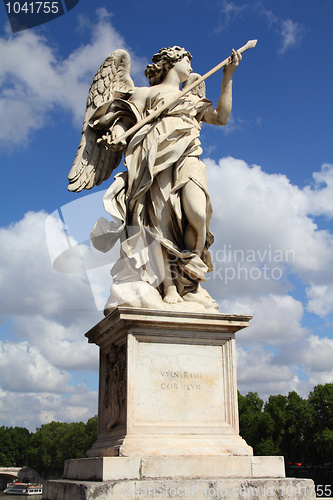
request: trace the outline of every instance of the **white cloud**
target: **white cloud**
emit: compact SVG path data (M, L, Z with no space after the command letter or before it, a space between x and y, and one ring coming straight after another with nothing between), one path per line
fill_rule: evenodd
M230 24L241 16L242 16L244 10L245 10L249 7L246 5L241 6L236 4L235 2L225 0L221 2L219 12L219 20L218 25L215 29L215 33L219 34L222 30L227 29Z
M292 21L291 19L287 19L282 21L280 28L280 33L282 37L282 46L279 51L282 55L290 48L299 44L302 38L303 34L303 30L300 24Z
M223 312L243 314L254 314L249 327L236 333L237 368L239 389L242 394L246 394L250 391L258 392L265 401L272 394L286 394L290 391L294 390L303 397L307 397L310 390L317 384L331 383L333 376L333 340L326 337L321 338L317 335L313 335L309 329L302 326L303 312L302 303L287 295L283 296L264 296L222 301L221 308Z
M326 337L320 337L317 335L310 334L308 337L295 344L293 342L281 346L281 352L279 356L279 361L285 363L290 363L299 364L303 363L306 368L307 373L313 375L321 373L331 373L331 378L333 375L333 339Z
M319 229L311 216L315 214L329 216L333 189L331 178L331 166L324 164L321 170L313 174L314 183L301 189L291 183L286 176L266 173L258 166L249 166L244 161L224 157L218 164L210 160L204 160L209 171L208 180L214 211L212 229L216 237L212 250L216 267L215 276L207 281L207 288L220 303L220 311L224 313L243 314L254 314L250 326L236 334L238 361L239 388L244 395L250 390L259 392L264 399L271 394L286 393L294 389L305 398L314 385L332 381L332 344L326 337L322 339L303 326L304 309L323 317L329 315L333 308L332 282L333 256L332 234L328 231ZM274 269L281 270L281 279L274 280L268 273ZM264 264L267 268L267 280L264 275Z
M333 312L333 285L312 285L306 289L306 294L308 299L307 310L316 314L323 317Z
M308 202L308 206L307 210L309 214L316 215L322 215L332 219L333 217L333 164L324 163L320 171L312 173L314 182L312 186L305 186L303 191L307 198Z
M85 421L92 416L97 413L97 391L88 389L84 384L73 385L74 380L69 372L55 367L52 363L55 356L63 357L63 353L56 348L54 354L47 359L39 348L27 342L12 343L8 342L0 342L0 378L1 382L0 397L0 420L4 425L28 427L33 432L36 427L54 420L71 422L81 420ZM81 353L76 353L77 346L73 343L70 350L67 354L75 358ZM54 339L47 337L51 351ZM94 350L93 346L89 346L93 358ZM36 345L40 339L42 335L35 340Z
M36 347L32 347L26 341L18 344L0 343L0 365L1 381L3 389L18 392L43 392L47 391L61 393L68 391L68 383L71 377L68 373L57 369L47 362L45 358L40 353Z
M6 147L9 139L12 146L17 143L23 143L31 132L45 125L49 117L49 111L55 108L61 108L72 115L77 125L81 125L82 118L90 84L96 71L96 60L102 62L114 49L123 48L128 50L132 57L134 77L143 72L143 61L137 58L126 44L123 38L111 25L106 9L102 8L97 10L97 22L90 21L85 23L86 29L91 36L91 42L81 46L70 54L66 59L62 59L54 46L44 37L31 30L27 30L18 34L9 34L4 38L0 39L0 49L2 56L0 75L1 92L0 97L0 109L2 120L6 125L0 129L0 141Z
M283 54L292 47L299 45L304 33L304 29L302 25L289 18L284 19L277 15L271 10L267 9L261 1L250 3L245 2L241 5L235 2L225 0L221 2L219 14L218 24L215 31L218 35L223 30L228 28L231 24L241 18L250 10L254 12L259 16L265 19L270 27L274 29L281 39L281 47L279 48L278 53Z
M287 343L281 339L282 343L271 351L259 342L249 349L242 347L242 343L239 339L241 331L238 335L237 348L237 362L238 388L242 394L246 394L250 391L258 392L265 401L271 394L287 394L291 391L295 391L302 397L306 398L315 385L328 383L332 383L333 375L333 340L326 337L322 338L316 335L308 335L308 337L295 342L293 338Z
M0 379L3 392L0 416L5 425L24 425L33 430L35 426L53 419L68 420L86 419L97 413L96 398L96 391L89 390L75 378L77 372L87 373L87 379L93 381L92 385L97 386L98 356L98 346L89 344L83 334L104 316L97 311L89 283L84 275L60 273L53 269L46 241L45 222L49 217L44 212L34 213L29 211L21 221L6 228L0 228L0 247L1 318L4 326L5 338L0 344ZM52 225L52 241L60 240L62 227L56 223ZM10 403L15 399L15 409Z
M1 278L1 312L10 315L33 315L46 314L50 317L59 317L64 324L67 315L75 310L82 311L81 315L96 311L88 282L84 275L69 275L56 272L52 266L46 242L45 229L46 214L42 212L28 212L21 221L6 228L0 228L0 245L2 250L0 256ZM60 227L54 226L56 233L54 240L61 239Z
M31 345L38 346L39 351L53 366L63 370L87 370L98 371L97 347L93 345L89 345L87 340L84 336L85 331L89 329L86 325L83 329L81 320L76 327L74 319L69 326L60 325L59 322L46 317L38 316L34 316L32 323L27 316L14 317L11 329L12 334L17 338L23 337L28 340Z
M308 340L309 347L306 351L305 355L305 359L307 363L311 368L311 370L318 372L330 372L332 378L333 374L333 339L325 338L320 338L316 335L312 335Z
M275 359L275 363L291 366L294 370L298 372L302 378L299 382L299 386L297 392L305 396L315 385L328 383L332 383L333 377L333 339L324 336L319 338L319 335L310 334L305 338L298 342L294 343L290 342L279 346L279 353Z
M214 209L212 229L216 239L212 250L216 267L214 280L208 276L209 286L218 299L240 293L244 295L266 293L281 294L292 287L290 272L302 279L305 285L330 285L333 277L333 235L326 230L320 230L310 216L315 209L317 215L327 211L325 202L329 197L333 197L333 186L331 180L331 171L325 164L321 171L314 174L314 179L320 179L321 183L317 182L314 187L307 186L302 190L291 183L285 175L265 173L259 166L249 166L243 161L228 157L221 159L219 164L209 159L204 160L209 171L208 182ZM229 282L225 291L227 267Z
M0 255L1 287L1 303L0 316L4 322L6 317L15 317L17 321L15 329L19 338L19 331L24 331L24 336L32 339L39 334L33 333L33 322L26 321L28 317L33 317L40 332L50 331L50 338L56 335L70 339L78 335L78 331L92 326L101 317L101 313L97 311L89 283L84 273L80 274L61 273L54 270L47 246L45 224L49 217L45 212L28 212L22 220L8 227L0 229L0 245L2 250ZM48 225L48 234L50 238L50 226L53 231L52 241L60 240L63 236L61 225ZM72 333L63 331L70 328Z
M267 20L269 26L274 28L281 38L281 46L277 53L283 54L289 49L299 44L303 36L304 30L303 26L299 23L295 22L289 18L288 19L284 19L274 14L271 10L267 9L262 2L256 2L253 6L254 10L261 16Z
M267 400L270 395L277 394L288 394L289 391L298 390L298 386L299 380L290 367L282 364L278 364L274 363L274 354L266 350L261 346L257 346L249 351L237 346L237 368L238 390L244 395L250 391L259 393L264 400Z
M33 431L42 424L50 423L52 420L69 422L78 421L86 421L91 417L97 413L97 391L90 391L87 389L79 395L64 397L63 395L48 392L44 393L26 393L12 392L0 390L0 419L3 424L9 426L18 426L25 427Z
M270 294L261 296L247 297L231 300L222 300L221 307L222 311L237 314L250 314L254 316L250 322L250 326L237 334L237 338L240 345L262 344L267 345L277 345L289 341L294 343L308 335L309 331L305 328L301 326L303 315L303 306L301 302L288 295L274 295Z

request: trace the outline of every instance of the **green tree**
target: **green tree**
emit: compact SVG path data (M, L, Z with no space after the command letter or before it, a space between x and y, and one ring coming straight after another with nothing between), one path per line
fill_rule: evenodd
M259 397L257 393L249 392L245 397L240 394L238 395L239 411L239 418L240 434L253 449L255 455L272 455L274 450L274 444L271 439L271 435L273 430L273 422L269 415L263 413L263 400Z
M318 385L314 387L313 391L310 392L308 399L311 408L315 417L316 421L316 425L321 429L328 428L332 428L333 422L333 384L328 384L323 385Z
M252 447L256 445L258 440L259 425L259 421L262 413L263 404L263 400L259 397L257 393L249 392L246 396L242 396L239 392L238 395L239 421L240 434L246 441Z
M272 446L272 455L282 455L283 453L285 438L286 434L287 420L287 414L288 400L286 396L280 395L276 395L274 396L270 396L267 402L264 407L264 413L270 417L270 421L272 424L270 428L270 435L266 437L271 440Z
M88 420L86 426L86 446L85 448L87 452L90 449L97 439L98 425L98 419L97 415Z
M333 451L333 384L316 385L310 393L308 398L309 412L309 420L307 432L307 439L308 443L307 452L307 461L312 464L316 465L320 465L324 463L332 463Z
M285 457L287 462L300 462L304 463L306 460L306 453L307 441L306 436L310 418L308 401L303 399L294 391L293 391L288 394L288 401L286 409L286 414L285 431L283 443L282 452Z
M333 430L326 427L325 429L315 435L313 443L315 452L312 456L317 460L311 460L315 463L320 465L327 464L332 464L333 450Z
M44 425L37 429L31 439L28 455L28 465L37 470L43 477L58 477L62 475L65 460L69 459L84 458L87 452L91 447L97 436L97 417L94 417L85 424L83 422L73 423L52 422Z
M274 426L274 421L269 413L263 411L261 415L260 420L258 424L259 428L259 438L257 443L253 447L255 455L264 456L280 455L280 451L276 443L273 438Z
M314 387L307 400L300 397L295 391L289 392L288 396L278 395L270 396L265 405L256 393L249 393L246 397L239 395L240 435L253 447L255 455L283 455L287 463L300 462L315 465L322 465L326 463L332 463L333 451L333 384L326 384Z
M291 462L304 461L306 446L306 437L309 419L309 410L307 401L302 399L295 391L288 393L288 396L278 395L270 396L265 405L256 393L250 393L245 397L240 395L239 400L240 426L240 432L244 439L253 447L255 455L281 455L285 456L286 460Z
M28 448L31 437L31 433L26 428L18 427L11 428L2 426L0 429L0 465L5 467L14 466L24 466L26 461L26 452Z

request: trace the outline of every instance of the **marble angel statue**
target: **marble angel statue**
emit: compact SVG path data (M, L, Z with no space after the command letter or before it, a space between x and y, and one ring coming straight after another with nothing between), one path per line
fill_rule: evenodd
M104 196L104 208L113 217L112 221L102 218L98 220L91 234L92 246L103 252L110 250L119 238L121 246L120 257L111 270L113 281L110 297L105 309L105 315L118 305L156 309L207 311L217 311L217 304L199 284L205 280L205 274L213 269L209 248L214 239L209 229L212 211L206 178L206 167L200 159L202 152L199 137L202 122L226 126L232 107L232 79L242 57L239 51L233 51L223 70L222 89L216 108L205 96L205 84L201 83L154 119L124 140L118 140L128 130L181 92L180 85L186 85L200 75L191 75L191 54L180 46L162 48L152 59L144 72L151 86L136 88L130 76L131 61L127 51L117 50L109 55L97 72L89 91L81 140L73 166L69 174L69 191L90 189L108 179L123 157L126 170L116 175L114 181Z

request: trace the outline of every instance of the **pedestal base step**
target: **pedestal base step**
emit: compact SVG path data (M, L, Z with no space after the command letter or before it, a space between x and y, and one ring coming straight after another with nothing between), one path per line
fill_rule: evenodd
M309 479L281 478L260 478L256 479L244 478L228 479L224 478L202 479L192 478L194 479L161 479L127 480L96 482L68 480L48 481L44 486L43 500L129 500L146 499L166 499L183 500L187 498L194 500L210 499L217 500L242 500L246 499L259 500L279 500L283 499L294 500L316 500L314 482Z
M65 462L64 478L73 480L94 481L122 480L129 479L135 480L167 478L171 479L214 478L276 478L285 477L284 458L279 456L232 456L194 456L134 457L100 457L70 460Z

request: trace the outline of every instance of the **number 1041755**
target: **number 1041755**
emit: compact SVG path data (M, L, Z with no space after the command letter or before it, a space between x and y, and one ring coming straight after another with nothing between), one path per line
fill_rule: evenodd
M7 9L8 14L24 14L22 13L31 14L50 14L48 13L57 14L59 11L59 0L54 1L36 1L26 2L22 3L17 1L11 1L5 4Z

